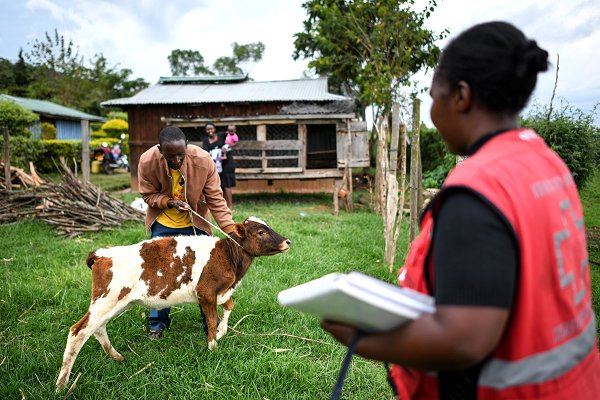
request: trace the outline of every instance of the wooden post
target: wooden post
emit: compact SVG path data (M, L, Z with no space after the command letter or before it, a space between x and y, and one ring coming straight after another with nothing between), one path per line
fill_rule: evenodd
M90 182L90 163L89 142L90 138L89 125L89 120L81 120L82 142L82 160L81 164L82 176L82 182Z
M410 210L409 243L413 241L416 236L417 230L419 206L418 203L420 187L419 186L419 162L420 140L419 135L420 101L415 97L413 101L412 129L411 142L410 184Z
M340 179L335 179L333 185L333 204L334 208L333 213L334 217L339 215L339 191L342 184Z
M396 248L396 242L394 239L394 227L398 210L398 183L397 179L398 151L398 146L400 131L399 104L394 102L392 109L392 124L389 157L387 180L387 191L385 209L383 214L384 220L385 249L384 256L385 262L389 265L390 273L393 269L393 258Z
M346 202L346 206L348 211L352 211L353 209L352 195L353 191L352 172L351 166L350 166L352 158L352 133L351 128L350 119L347 119L347 125L348 143L346 161L346 170L345 170L347 189Z
M387 177L387 159L388 155L386 143L387 128L387 124L384 117L380 116L374 123L378 135L377 142L376 173L374 190L375 190L374 210L378 215L383 215L386 202L387 186L386 175Z
M257 126L257 141L266 141L267 139L267 130L266 125L262 124ZM261 165L262 171L266 170L268 167L268 160L266 156L266 150L262 150L261 153L261 159L262 157Z
M394 243L397 243L399 237L401 225L403 218L404 207L405 203L406 185L406 159L407 155L406 152L407 148L406 137L406 127L403 123L400 127L400 163L399 161L400 169L400 182L398 206L394 236ZM391 255L390 268L390 272L392 272L395 256L395 250Z
M12 188L11 178L10 163L10 149L9 136L9 132L7 127L2 127L4 144L3 149L4 147L4 164L5 182L6 190L11 192Z
M305 172L306 166L307 139L307 128L306 124L298 124L298 140L302 142L302 148L298 152L298 167L301 168L303 174Z

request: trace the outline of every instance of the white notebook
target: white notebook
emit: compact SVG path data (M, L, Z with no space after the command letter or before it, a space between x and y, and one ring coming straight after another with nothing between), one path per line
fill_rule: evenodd
M279 292L278 297L280 304L330 320L354 325L365 331L383 331L396 328L411 320L417 319L424 313L433 313L435 309L433 297L418 292L407 288L402 288L358 272L351 272L347 274L334 273Z

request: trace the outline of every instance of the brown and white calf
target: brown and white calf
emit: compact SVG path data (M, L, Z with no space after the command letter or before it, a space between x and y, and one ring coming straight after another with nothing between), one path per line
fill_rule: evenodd
M107 354L117 361L122 361L124 357L111 346L105 326L113 318L134 304L141 304L158 309L184 303L199 303L205 312L208 329L208 349L214 349L217 341L226 333L229 318L234 306L232 295L236 287L247 271L254 257L277 254L288 251L291 241L271 229L268 225L258 218L250 217L241 224L236 224L231 236L239 246L231 240L205 236L185 236L156 238L133 245L99 249L89 254L86 261L92 272L92 299L88 311L70 330L63 358L63 363L56 384L57 391L67 384L71 370L79 351L93 333ZM223 304L223 315L217 330L219 304Z

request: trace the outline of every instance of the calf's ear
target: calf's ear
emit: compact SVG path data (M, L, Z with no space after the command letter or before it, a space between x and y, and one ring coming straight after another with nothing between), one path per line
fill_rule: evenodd
M233 231L235 234L237 236L241 238L247 237L246 236L246 230L243 224L235 224Z

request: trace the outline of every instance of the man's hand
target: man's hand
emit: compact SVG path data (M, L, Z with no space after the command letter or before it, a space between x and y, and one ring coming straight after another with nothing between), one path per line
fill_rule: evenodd
M189 211L190 207L186 202L179 200L174 199L170 199L167 203L168 207L177 209L181 213Z

